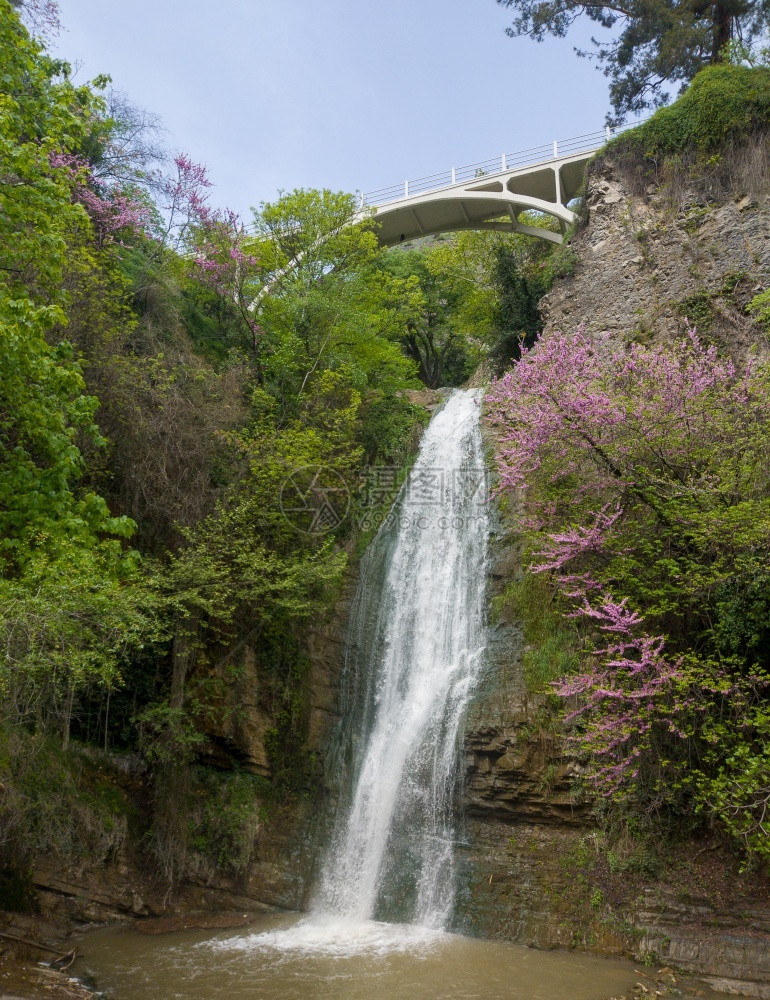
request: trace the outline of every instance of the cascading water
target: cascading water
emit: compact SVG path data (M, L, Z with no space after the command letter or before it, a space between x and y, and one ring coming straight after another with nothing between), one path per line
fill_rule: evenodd
M488 517L479 412L480 392L455 390L428 425L415 463L391 513L366 553L348 627L343 714L345 725L338 746L336 772L346 774L332 837L310 915L289 929L226 940L220 948L348 956L420 949L440 941L452 910L454 817L462 723L482 664L485 642L485 599Z
M348 807L340 810L313 909L316 914L353 921L390 917L433 928L445 927L453 901L453 806L460 732L464 713L482 663L485 638L484 609L488 525L477 392L456 390L433 419L425 433L417 460L392 514L394 526L379 536L370 551L350 616L347 670L355 690L352 704L348 708L355 761Z

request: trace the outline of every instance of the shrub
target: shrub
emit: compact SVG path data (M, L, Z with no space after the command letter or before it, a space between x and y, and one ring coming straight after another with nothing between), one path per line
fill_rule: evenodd
M699 198L716 199L740 193L764 194L770 186L770 69L723 65L704 68L694 79L690 87L675 103L658 111L646 122L612 140L596 158L591 168L595 170L606 158L618 166L632 193L643 197L652 183L664 189L671 203L677 204L687 200L695 188Z
M556 599L557 595L551 583L543 576L527 572L521 579L508 585L502 599L511 617L521 625L525 645L522 664L527 690L533 693L550 691L552 682L573 671L578 663L575 652L576 634L562 618Z
M198 767L194 772L187 820L190 839L190 855L188 867L191 871L215 870L238 874L246 869L253 855L259 829L268 812L265 802L269 800L270 788L265 780L243 772L223 773Z
M110 760L106 755L74 745L65 751L58 742L6 724L0 731L0 783L3 787L0 803L0 865L15 872L21 881L31 862L44 857L75 866L88 862L100 865L116 855L125 839L132 806L112 773Z
M770 290L766 290L756 295L751 301L748 306L749 313L754 316L756 320L769 335L770 333Z
M612 140L605 149L605 154L620 157L654 157L682 155L696 150L703 156L716 154L731 142L740 141L770 128L770 68L751 68L726 64L707 66L696 75L687 91L674 103L657 111L648 121Z
M253 856L261 823L267 816L273 793L268 782L258 777L240 772L221 772L203 767L168 767L155 773L155 807L152 827L149 833L149 845L159 872L167 884L169 893L185 878L208 884L216 875L240 875L245 872Z

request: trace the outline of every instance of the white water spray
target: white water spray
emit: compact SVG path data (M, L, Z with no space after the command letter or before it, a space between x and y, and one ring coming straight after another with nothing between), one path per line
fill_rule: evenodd
M358 711L361 721L354 783L347 813L338 820L313 911L355 922L393 916L424 927L443 928L451 913L453 898L453 808L461 725L482 661L485 639L484 616L488 524L477 392L454 392L426 429L416 463L395 508L396 529L389 553L372 552L385 566L380 586L364 575L350 616L350 655L365 702Z

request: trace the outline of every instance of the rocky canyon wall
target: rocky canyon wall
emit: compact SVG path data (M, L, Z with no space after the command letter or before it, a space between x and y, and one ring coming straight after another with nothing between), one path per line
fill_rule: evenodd
M753 348L768 356L767 336L746 313L746 306L753 296L770 286L770 193L744 193L712 203L694 188L649 187L643 195L632 193L634 185L609 156L589 168L584 207L585 222L573 238L574 274L560 280L540 304L546 334L555 329L570 331L581 325L600 342L621 343L667 341L685 332L687 320L697 326L699 335L733 355Z

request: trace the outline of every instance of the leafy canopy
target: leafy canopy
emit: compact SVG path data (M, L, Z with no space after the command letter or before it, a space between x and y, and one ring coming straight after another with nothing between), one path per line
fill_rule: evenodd
M667 103L670 94L665 85L675 83L686 85L703 66L722 61L732 39L748 48L765 33L770 22L770 3L766 0L719 0L712 4L697 0L613 0L609 3L587 4L573 0L498 0L499 5L514 10L515 20L506 32L512 37L527 36L541 42L548 35L564 37L575 22L583 16L605 31L604 38L592 38L593 49L587 52L578 50L578 54L595 60L610 81L610 100L616 119Z
M0 99L0 313L0 609L0 695L14 701L21 717L42 689L50 688L55 703L63 687L97 676L108 683L117 675L120 655L147 622L135 612L135 596L129 585L135 570L135 554L124 552L121 540L131 535L134 525L127 517L112 517L103 497L81 485L84 468L83 443L97 449L102 442L95 423L96 399L87 392L84 377L70 344L51 332L66 328L68 300L63 287L71 246L88 241L92 231L84 209L73 201L78 177L60 161L77 153L102 105L90 87L73 87L63 66L49 59L29 36L7 0L0 0L0 63L4 71Z

